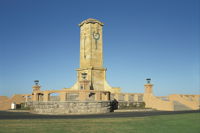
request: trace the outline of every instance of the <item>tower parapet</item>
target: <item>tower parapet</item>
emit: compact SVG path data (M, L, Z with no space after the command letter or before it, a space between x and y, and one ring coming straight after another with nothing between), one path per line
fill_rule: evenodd
M102 26L105 24L101 22L96 19L90 18L88 19L87 19L83 21L79 24L80 28L83 24L93 23L93 24L97 23Z

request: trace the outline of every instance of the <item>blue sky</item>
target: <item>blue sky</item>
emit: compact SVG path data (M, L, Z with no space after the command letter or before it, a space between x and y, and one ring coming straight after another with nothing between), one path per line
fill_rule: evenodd
M14 94L31 93L34 79L39 79L43 90L67 88L73 85L76 80L76 73L75 69L79 68L79 29L78 24L82 21L88 18L96 18L104 23L104 67L107 68L107 80L111 86L121 87L124 92L144 92L145 79L150 77L154 86L154 91L155 95L167 95L176 93L187 94L200 94L200 38L200 4L199 0L103 0L99 1L87 0L19 0L0 0L0 95L5 95L10 96Z

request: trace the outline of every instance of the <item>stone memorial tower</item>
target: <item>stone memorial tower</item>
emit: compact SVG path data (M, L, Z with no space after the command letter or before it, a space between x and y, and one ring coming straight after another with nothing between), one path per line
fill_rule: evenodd
M77 69L77 80L76 84L70 89L89 90L104 90L112 92L120 92L120 88L114 88L109 86L106 80L106 68L103 67L103 23L95 19L94 19L88 18L90 19L85 20L79 24L80 28L80 68Z

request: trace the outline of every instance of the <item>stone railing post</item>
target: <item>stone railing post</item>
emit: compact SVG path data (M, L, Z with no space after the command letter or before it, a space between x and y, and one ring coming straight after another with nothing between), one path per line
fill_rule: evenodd
M102 100L101 97L101 93L99 91L95 93L95 101L99 101Z
M25 105L23 106L27 107L28 97L26 94L25 99Z
M43 99L43 101L47 102L48 100L49 102L49 93L48 92L44 92Z
M103 92L102 95L102 100L105 101L109 101L110 100L110 96L108 92Z
M86 99L86 92L84 91L80 91L79 94L79 100L81 101L85 101Z
M66 101L66 97L67 93L65 92L61 92L60 95L60 101Z
M108 101L111 100L111 93L109 92L107 92L107 99Z
M119 94L117 93L114 94L114 100L115 98L118 102L119 98Z
M38 96L38 101L43 101L43 97L41 93L39 93Z
M107 101L107 97L108 99L107 94L106 92L102 92L102 99L103 101Z
M138 99L138 95L136 93L134 96L134 102L138 102L139 100Z
M124 101L127 101L128 103L129 99L129 94L125 94L124 99Z
M153 92L153 84L146 84L144 85L145 89L145 93L148 94L152 94Z
M38 94L37 93L33 93L32 100L34 101L38 101Z

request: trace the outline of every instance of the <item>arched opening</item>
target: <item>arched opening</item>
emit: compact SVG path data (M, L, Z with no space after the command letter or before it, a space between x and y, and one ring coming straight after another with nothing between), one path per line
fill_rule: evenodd
M132 102L134 102L134 95L130 95L129 97L129 101Z
M43 101L43 93L38 93L38 101Z
M79 99L79 93L67 93L67 97L66 95L67 99L66 97L67 101L78 101Z
M119 101L124 101L124 96L125 98L124 94L119 94Z
M50 93L49 96L49 101L60 101L60 98L59 93Z
M143 102L143 95L139 95L138 98L138 102Z

